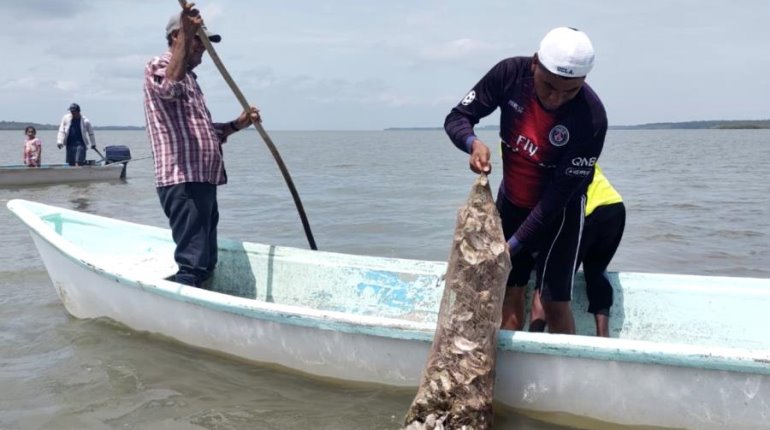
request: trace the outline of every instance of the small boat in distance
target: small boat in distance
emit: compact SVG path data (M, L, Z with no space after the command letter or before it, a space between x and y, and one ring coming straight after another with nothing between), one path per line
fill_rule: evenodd
M125 179L126 175L127 161L118 163L85 165L81 166L70 166L66 164L45 164L40 167L28 167L24 165L10 165L0 166L0 186L18 186L52 184L50 185L78 182L113 180Z
M126 179L127 165L131 158L129 149L122 145L114 145L105 147L106 157L99 161L87 160L87 164L82 166L71 166L67 164L44 164L40 167L29 167L25 165L8 165L0 166L0 187L35 185L43 185L48 184L53 185L65 183L116 180Z
M64 308L76 318L109 318L136 330L161 334L193 346L326 378L416 388L431 345L444 283L446 263L342 254L220 239L219 264L208 290L186 286L166 280L176 272L171 231L22 200L10 200L7 207L27 226ZM701 430L767 428L770 411L770 338L765 331L770 319L770 283L769 279L636 273L611 273L616 298L610 327L612 338L501 331L498 337L495 401L541 420L566 423L583 428L656 427ZM581 279L575 287L575 314L579 333L593 334L593 316L584 312L586 301Z

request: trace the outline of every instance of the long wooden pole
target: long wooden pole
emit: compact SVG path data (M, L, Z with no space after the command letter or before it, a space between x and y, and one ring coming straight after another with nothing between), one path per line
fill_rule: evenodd
M302 223L309 245L312 250L318 250L311 231L310 226L301 201L292 179L276 147L267 133L259 122L252 122L273 156L284 178L291 193ZM202 27L198 32L198 35L203 44L222 76L229 86L245 111L250 111L251 106L226 69L204 31ZM187 3L185 0L178 0L183 10Z

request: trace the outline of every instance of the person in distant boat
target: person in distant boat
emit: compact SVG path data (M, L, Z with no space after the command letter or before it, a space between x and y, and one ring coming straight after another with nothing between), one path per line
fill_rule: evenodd
M29 167L40 167L41 163L42 145L40 140L36 136L36 129L32 126L28 126L25 130L26 142L25 140L23 155L24 164Z
M586 216L580 246L580 250L576 269L582 262L588 301L588 312L594 314L597 336L609 337L609 321L610 309L613 303L613 288L607 273L607 269L618 248L624 232L626 217L626 210L621 196L604 175L598 164L595 167L594 177L587 191ZM530 322L530 331L543 331L546 324L546 318L541 304L539 290L533 294Z
M64 115L61 121L57 137L57 147L60 149L66 146L66 163L71 166L81 166L85 164L86 154L87 148L96 149L96 142L93 128L90 121L81 114L80 107L77 103L72 103L69 107L69 113Z
M144 78L144 100L146 123L155 164L155 183L161 206L168 219L176 247L174 257L179 269L172 279L178 283L205 288L204 282L212 275L218 260L217 227L219 216L217 201L217 186L227 182L223 159L222 146L230 135L262 120L256 107L242 113L234 120L224 123L213 123L193 69L201 63L205 47L197 35L199 29L203 29L210 42L218 43L222 36L207 32L198 10L189 3L181 13L175 13L168 22L165 33L169 50L162 55L154 58L146 64Z
M444 127L455 146L469 154L470 169L477 173L491 173L490 150L474 133L474 125L499 108L503 172L497 202L511 256L512 268L504 301L502 329L522 330L524 323L526 286L532 269L536 269L537 282L551 333L575 333L575 327L570 305L573 280L584 216L585 193L603 146L607 128L607 119L603 104L585 80L594 63L594 49L586 33L573 28L561 27L549 31L541 41L538 51L530 57L515 57L502 60L489 71L447 115Z

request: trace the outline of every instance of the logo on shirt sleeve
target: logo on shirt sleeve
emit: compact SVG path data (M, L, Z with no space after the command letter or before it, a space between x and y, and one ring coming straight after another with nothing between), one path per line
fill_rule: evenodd
M512 107L517 113L522 114L524 113L524 107L519 104L516 101L510 100L508 101L508 105Z
M549 133L549 141L553 146L557 147L561 147L567 144L569 140L570 135L569 131L564 125L558 124L551 129Z
M462 105L466 106L472 103L474 100L476 96L475 90L471 90L464 98L461 103Z

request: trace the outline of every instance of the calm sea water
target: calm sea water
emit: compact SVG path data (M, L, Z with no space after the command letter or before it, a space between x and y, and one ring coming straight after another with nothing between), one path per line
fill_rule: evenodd
M201 352L155 336L133 332L108 321L84 321L71 318L59 302L25 227L4 207L9 199L22 198L166 228L153 186L152 166L145 132L96 131L99 146L118 144L130 146L133 157L126 182L41 186L0 190L0 363L0 429L112 429L397 429L415 392L368 385L349 385L319 380ZM628 209L627 230L611 270L761 277L770 278L770 187L770 130L676 131L610 131L601 162L607 176L623 195ZM467 167L467 156L455 149L441 131L306 132L271 132L300 193L319 249L360 254L438 260L447 259L457 208L464 202L474 177ZM220 187L221 235L244 240L300 247L308 247L293 201L272 158L254 130L237 134L224 148L230 184ZM551 430L563 428L538 422L509 411L498 411L496 429ZM0 164L13 164L21 161L22 131L0 132ZM65 153L56 149L54 132L42 131L44 162L62 162ZM493 182L500 182L500 163L494 165ZM493 132L480 134L489 143L496 141Z

